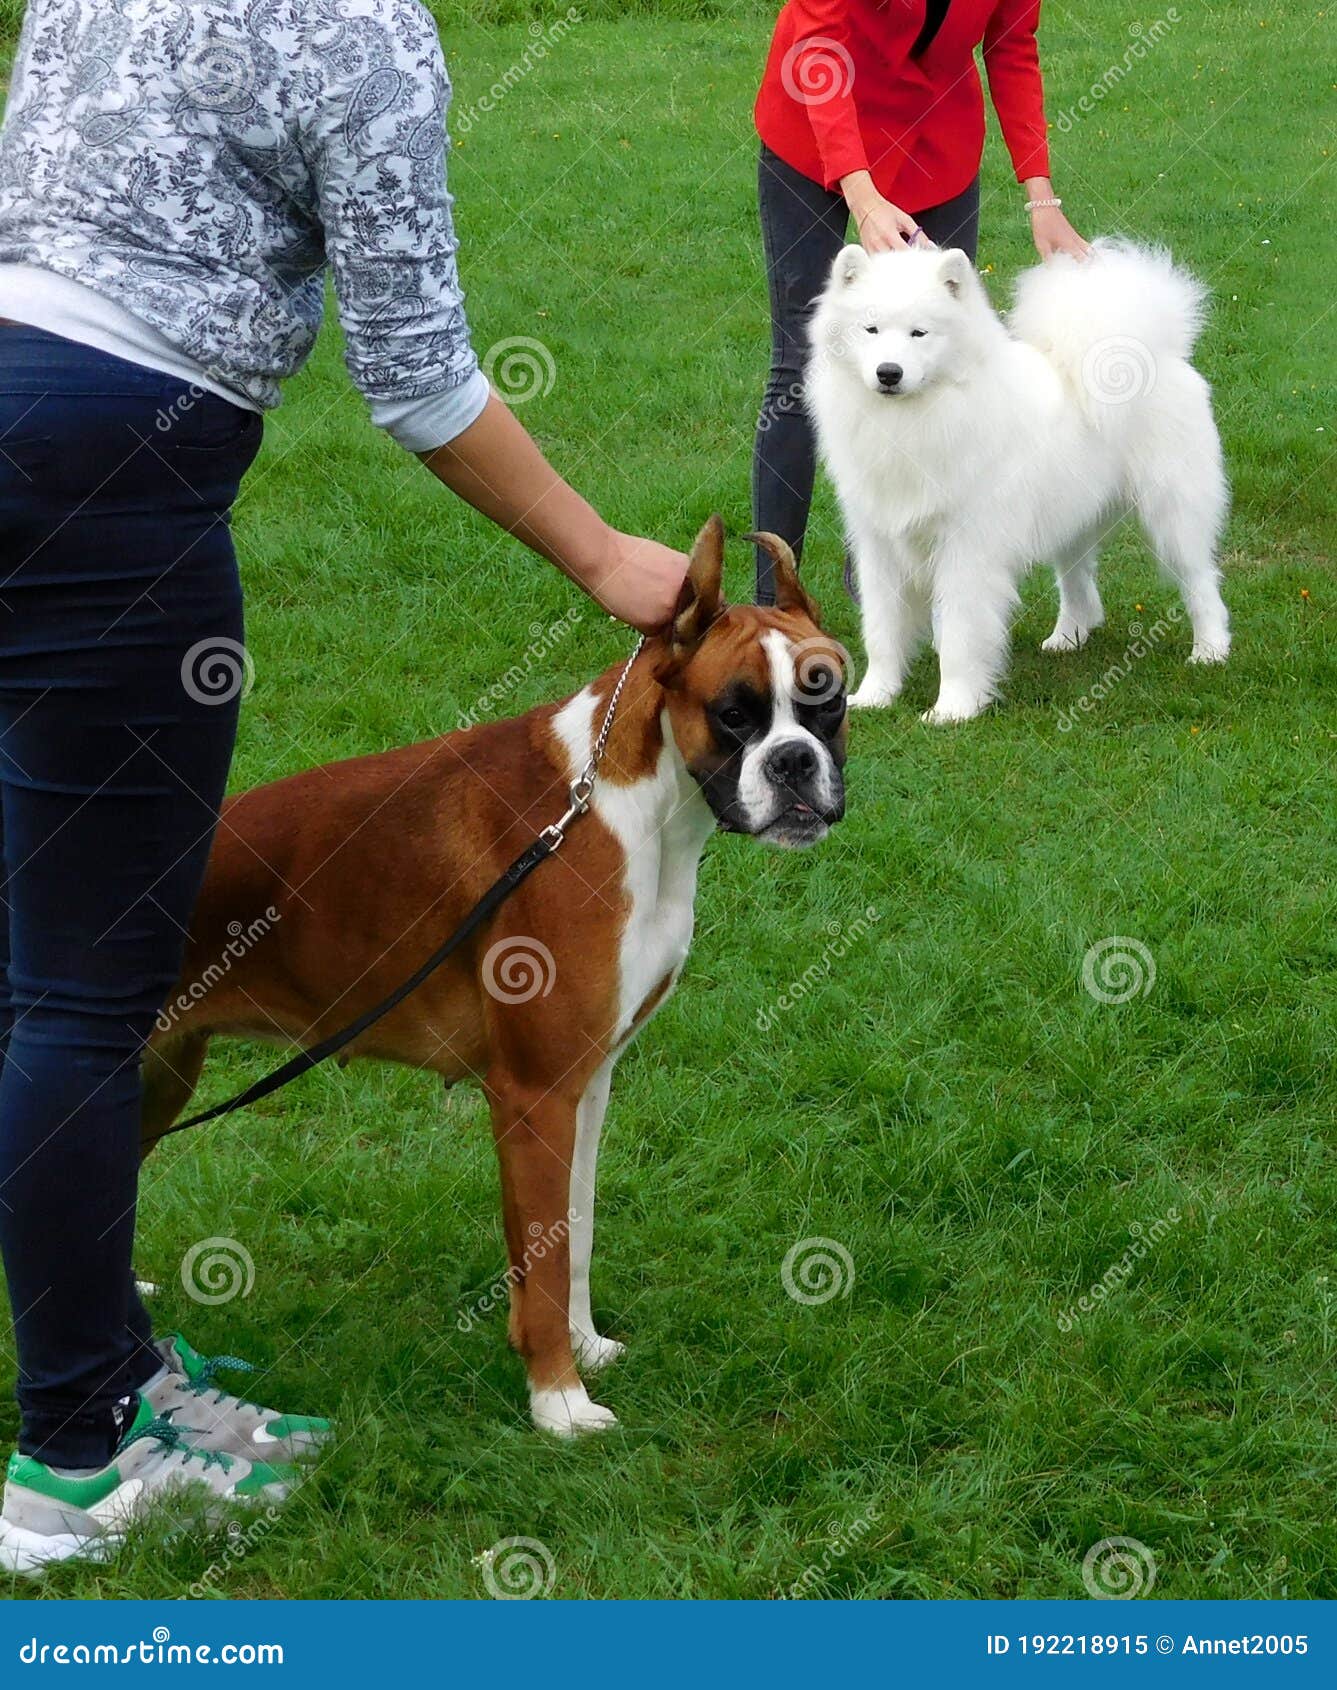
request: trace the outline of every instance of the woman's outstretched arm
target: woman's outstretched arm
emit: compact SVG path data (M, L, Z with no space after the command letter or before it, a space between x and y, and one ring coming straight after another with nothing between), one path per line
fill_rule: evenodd
M555 565L613 615L646 633L662 627L672 616L687 565L687 558L667 546L614 530L547 462L537 445L504 403L493 393L475 421L441 447L419 454L429 469L452 491Z
M490 389L471 344L457 264L457 243L446 179L445 113L450 89L436 27L425 10L408 9L396 19L398 33L390 44L399 72L400 103L383 110L366 102L367 79L351 78L347 86L326 86L320 115L306 141L318 188L327 255L332 266L350 372L371 404L372 417L453 491L554 564L616 616L644 631L661 627L673 611L688 559L665 546L618 532L551 468L525 429Z

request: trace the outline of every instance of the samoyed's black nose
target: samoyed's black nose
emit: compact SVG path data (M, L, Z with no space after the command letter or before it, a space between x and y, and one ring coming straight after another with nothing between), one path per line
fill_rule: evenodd
M892 391L900 384L903 374L902 366L896 363L886 362L878 365L876 369L876 376L880 387L886 391Z

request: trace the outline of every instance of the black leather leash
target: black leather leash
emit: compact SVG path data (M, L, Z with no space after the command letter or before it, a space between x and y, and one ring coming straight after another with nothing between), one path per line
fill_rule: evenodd
M544 829L534 841L487 890L442 945L394 991L337 1032L302 1051L231 1098L141 1141L148 1144L237 1112L283 1088L341 1051L411 995L492 915L543 862L560 848L569 827L590 808L598 766L603 756L615 712L630 671L645 642L643 637L624 667L616 685L590 759L569 790L569 805L564 815Z
M545 832L509 867L474 906L448 939L399 987L348 1025L293 1057L228 1100L176 1124L144 1142L150 1143L220 1118L247 1107L291 1083L350 1044L403 1001L445 963L446 961L556 848Z

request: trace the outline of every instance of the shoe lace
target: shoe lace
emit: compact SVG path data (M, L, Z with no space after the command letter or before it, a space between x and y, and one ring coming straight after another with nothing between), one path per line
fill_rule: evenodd
M143 1439L152 1439L160 1443L167 1449L181 1455L184 1463L197 1459L203 1460L206 1471L210 1466L219 1465L226 1471L232 1466L232 1458L224 1452L202 1449L190 1443L167 1416L160 1415L149 1421L140 1429L129 1434L122 1442L122 1450Z
M224 1371L237 1371L252 1373L258 1371L255 1366L244 1359L229 1355L202 1358L202 1364L195 1377L184 1381L184 1386L201 1397L213 1389L215 1404L222 1404L231 1394L216 1385L217 1373ZM246 1407L261 1411L262 1405L238 1397L234 1399Z

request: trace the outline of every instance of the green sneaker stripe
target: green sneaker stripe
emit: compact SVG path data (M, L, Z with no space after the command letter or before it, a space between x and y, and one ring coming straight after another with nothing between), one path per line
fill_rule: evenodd
M332 1423L326 1418L295 1415L284 1415L265 1423L265 1429L271 1436L281 1439L304 1433L314 1436L323 1436L329 1433Z
M146 1397L140 1395L138 1401L139 1405L134 1418L130 1425L123 1434L121 1441L122 1446L154 1418L154 1409Z
M81 1477L62 1476L41 1460L21 1455L17 1450L11 1454L7 1469L7 1479L11 1483L83 1510L94 1507L122 1483L120 1470L114 1460L99 1472ZM153 1408L146 1398L140 1395L134 1419L121 1436L120 1450L155 1417Z
M31 1457L22 1457L16 1452L11 1458L8 1469L8 1481L13 1484L85 1511L95 1506L118 1488L122 1481L118 1467L114 1464L98 1473L80 1478L60 1476L45 1464Z
M253 1463L250 1471L245 1478L235 1485L235 1495L248 1496L261 1492L268 1486L280 1484L292 1485L301 1479L300 1471L292 1465L270 1465L263 1463Z
M167 1342L172 1347L184 1373L192 1382L198 1379L206 1365L206 1359L179 1333L171 1333Z

